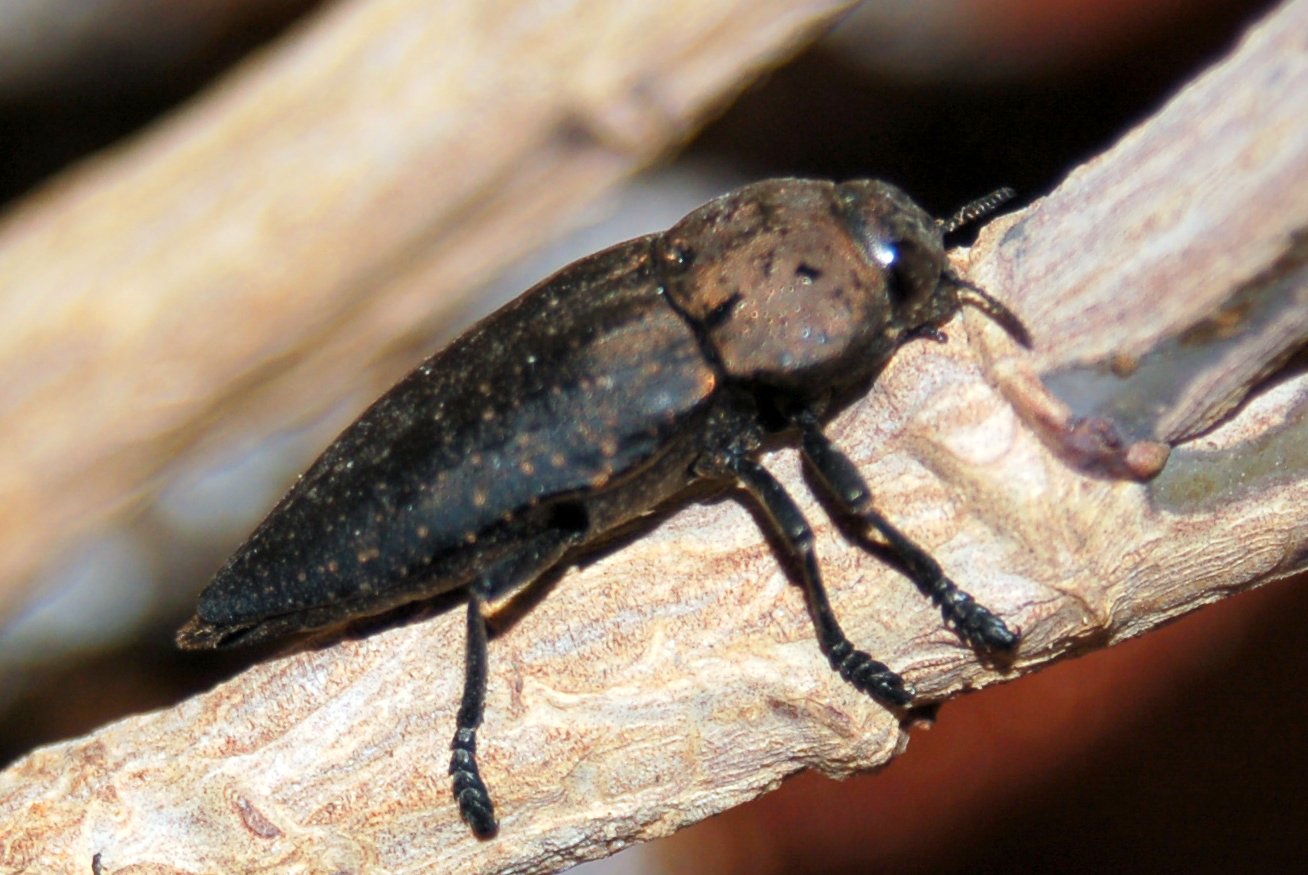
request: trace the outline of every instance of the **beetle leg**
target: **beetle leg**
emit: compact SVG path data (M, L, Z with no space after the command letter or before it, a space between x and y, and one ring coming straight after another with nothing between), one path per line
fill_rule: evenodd
M974 647L992 651L1011 651L1017 646L1020 636L1009 629L999 617L977 602L945 575L937 562L896 528L873 507L870 489L851 461L821 431L816 417L805 413L794 419L802 431L802 451L831 494L836 498L845 510L878 531L901 560L909 577L940 609L947 624L952 625L961 637Z
M453 792L462 817L479 838L491 837L497 830L493 805L476 763L476 731L483 718L487 665L487 631L482 609L485 600L473 590L468 599L464 688L457 719L457 731L451 744L452 754L449 771L453 778Z
M729 452L703 460L695 466L697 473L709 477L728 477L741 485L758 501L788 554L799 571L809 614L816 628L819 645L834 670L859 690L888 705L903 706L911 702L915 691L899 675L865 652L855 648L837 622L821 579L812 532L801 511L781 485L763 466L743 455Z
M556 563L577 537L577 533L564 530L546 530L526 549L511 554L495 563L468 586L464 688L457 718L457 729L451 744L452 753L449 772L452 777L453 793L462 817L478 838L492 837L498 828L489 792L480 775L476 759L476 732L483 720L488 658L488 635L483 609L486 601L534 578Z

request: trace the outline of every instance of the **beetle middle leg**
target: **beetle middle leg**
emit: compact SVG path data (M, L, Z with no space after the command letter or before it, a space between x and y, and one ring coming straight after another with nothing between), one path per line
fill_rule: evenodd
M488 636L484 608L486 602L523 584L528 583L555 564L578 538L578 531L565 529L546 529L525 543L515 545L510 553L495 562L470 583L468 590L464 689L457 717L457 729L451 744L452 753L449 772L452 777L453 793L462 817L478 838L494 836L498 828L489 792L480 775L476 759L476 732L483 719L488 657Z
M898 707L911 703L915 691L899 675L863 651L856 649L838 624L830 605L817 562L812 531L799 508L777 480L761 465L740 453L728 451L699 460L695 472L705 477L734 479L758 501L799 572L809 614L816 628L819 645L834 670L858 689L887 705Z
M822 433L817 417L809 412L794 417L802 435L802 451L830 493L847 512L878 531L901 560L910 578L941 610L945 622L953 627L962 638L974 647L990 651L1012 651L1019 643L1019 635L1009 629L999 617L980 604L948 578L935 560L896 528L873 508L870 489L851 461Z

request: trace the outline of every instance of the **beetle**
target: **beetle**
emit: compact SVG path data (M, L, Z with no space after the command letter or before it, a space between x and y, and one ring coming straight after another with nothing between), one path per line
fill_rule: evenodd
M635 238L572 263L489 316L388 391L326 449L200 594L196 614L177 634L182 648L224 647L322 627L459 589L466 594L465 675L449 769L460 814L478 838L497 832L494 806L475 759L488 672L486 603L529 584L588 544L704 480L735 486L756 501L797 573L822 653L845 681L889 707L907 707L915 692L898 674L849 641L828 604L808 524L792 497L754 457L769 433L796 432L801 453L839 509L880 536L962 639L982 652L1012 652L1020 636L948 578L936 562L876 510L863 476L822 431L821 421L838 397L871 383L898 347L913 338L945 339L938 327L966 303L989 315L1023 345L1031 343L1024 326L1006 307L948 267L943 235L992 212L1013 194L1006 189L971 203L946 222L934 220L898 188L884 182L777 179L752 184L705 203L667 231Z

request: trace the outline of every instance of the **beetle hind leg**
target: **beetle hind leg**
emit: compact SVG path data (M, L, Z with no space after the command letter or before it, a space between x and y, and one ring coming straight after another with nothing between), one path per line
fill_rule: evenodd
M453 780L453 792L462 817L478 838L488 838L496 833L497 825L489 792L480 775L476 759L476 731L483 717L487 662L487 633L485 619L482 613L483 598L474 591L468 599L464 689L457 719L457 729L451 745L452 755L449 770Z
M696 472L707 477L729 477L742 486L758 501L799 571L808 610L817 632L819 645L833 669L856 688L884 704L894 707L906 706L911 702L915 691L901 676L863 651L856 649L839 625L832 610L821 578L811 529L798 507L780 484L763 466L740 454L728 452L702 461L696 467Z
M1017 647L1021 635L1009 629L1002 619L976 601L945 575L937 562L874 509L869 488L850 460L821 432L815 417L806 415L796 419L802 433L802 451L829 491L847 512L878 531L901 560L908 575L925 595L940 608L943 618L971 647L992 652L1011 652Z
M486 601L534 579L557 562L578 537L578 532L564 529L547 529L493 564L469 585L467 612L465 670L464 686L456 723L457 729L451 744L452 753L449 770L452 777L453 794L463 819L478 838L491 838L499 830L490 794L480 774L476 758L476 733L483 719L488 661L488 638L486 621L483 611Z

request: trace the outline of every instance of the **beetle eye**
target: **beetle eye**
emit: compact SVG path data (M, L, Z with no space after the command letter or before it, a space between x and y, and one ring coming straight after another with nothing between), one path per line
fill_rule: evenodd
M873 248L873 255L886 271L888 283L888 293L893 307L897 310L929 294L938 285L939 269L931 253L910 238L896 241L884 242L879 241Z
M888 270L894 265L898 258L898 244L888 241L879 239L872 242L871 252L872 256L881 267Z

